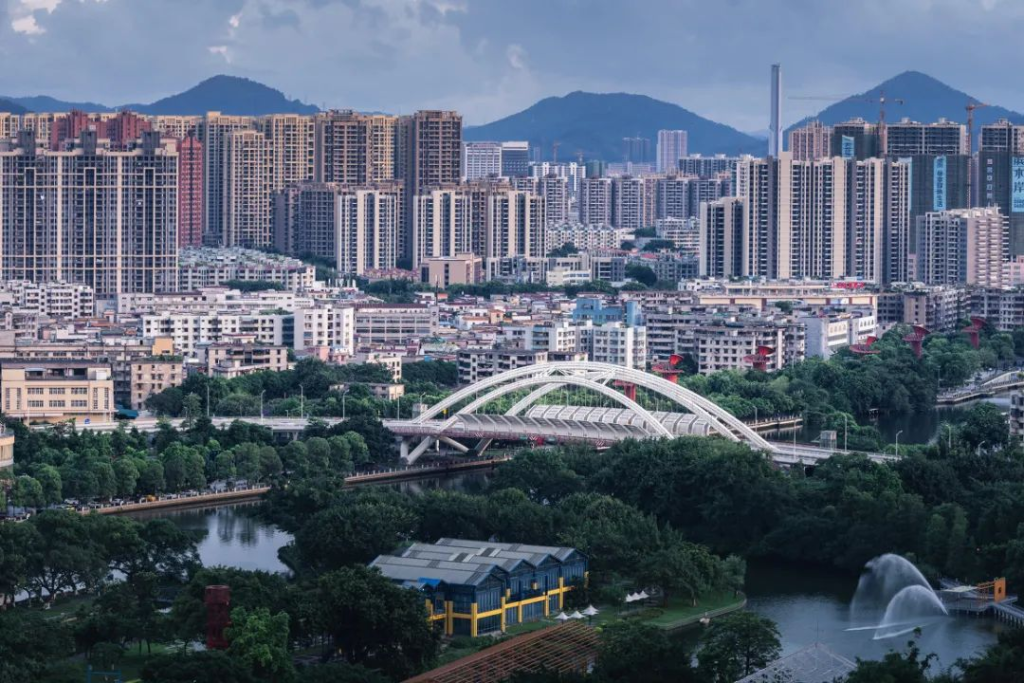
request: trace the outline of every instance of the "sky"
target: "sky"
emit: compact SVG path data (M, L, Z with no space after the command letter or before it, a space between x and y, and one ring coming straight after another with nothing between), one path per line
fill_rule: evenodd
M1024 111L1024 81L1018 74L1020 36L1024 34L1024 0L0 0L0 96L50 95L61 99L98 101L110 105L151 101L186 89L219 72L251 78L282 90L287 96L325 107L404 113L423 108L458 109L468 124L484 123L524 109L541 98L577 90L639 93L679 104L699 114L750 132L767 128L769 65L782 62L787 96L837 97L861 92L906 69L920 70L987 102ZM788 124L825 107L826 101L786 100L783 114Z

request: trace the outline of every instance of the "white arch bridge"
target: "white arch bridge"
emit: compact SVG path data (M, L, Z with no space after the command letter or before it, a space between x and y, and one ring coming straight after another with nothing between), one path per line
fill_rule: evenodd
M601 447L626 439L671 438L684 435L717 436L736 442L743 442L785 464L812 464L841 451L767 440L742 421L707 398L654 374L610 364L591 362L552 362L517 368L485 379L459 390L410 420L386 420L385 425L402 438L401 449L403 460L412 464L432 446L443 444L460 452L472 450L461 441L477 440L475 451L483 453L493 440L515 440L527 437L543 440L585 442ZM569 387L587 390L618 404L617 408L538 404L540 400L552 392ZM642 388L677 410L649 411L635 400L635 388ZM501 415L476 411L509 394L518 394L530 390ZM874 460L891 460L891 455L869 454ZM625 387L626 391L618 391L616 385Z

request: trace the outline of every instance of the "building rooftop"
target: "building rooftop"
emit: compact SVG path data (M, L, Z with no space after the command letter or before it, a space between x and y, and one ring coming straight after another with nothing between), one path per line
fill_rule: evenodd
M852 661L835 653L822 643L816 643L770 663L767 667L735 682L739 683L773 683L784 680L788 683L840 683L857 667Z

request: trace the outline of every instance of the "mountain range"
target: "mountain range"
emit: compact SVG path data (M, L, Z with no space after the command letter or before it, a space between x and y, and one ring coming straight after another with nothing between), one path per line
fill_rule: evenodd
M680 106L641 95L621 93L605 94L573 92L563 97L549 97L518 113L485 125L465 128L463 137L468 140L528 140L532 147L539 149L543 158L550 159L553 144L558 141L563 159L574 158L580 151L584 158L618 161L623 157L623 137L641 137L651 139L652 151L660 129L682 129L688 131L689 151L703 154L724 153L732 155L744 153L757 155L766 152L766 142L723 124L706 119Z
M879 116L879 100L883 94L886 99L886 121L892 123L904 118L927 123L943 118L966 124L966 105L981 103L978 99L952 87L926 74L915 71L906 71L862 93L856 94L831 104L814 116L808 117L787 128L787 132L816 118L829 126L857 117L870 121L877 121ZM975 110L975 133L981 127L1004 117L1014 123L1024 123L1024 115L997 105L991 105Z
M493 122L464 128L465 140L528 140L544 159L551 159L554 144L558 142L561 159L571 159L581 153L585 158L617 161L623 159L623 137L643 137L651 140L652 156L658 129L687 129L690 153L765 154L767 145L762 130L751 134L708 119L678 105L642 95L623 93L592 93L576 91L560 97L548 97L519 112ZM210 78L185 91L147 104L132 104L115 107L91 102L69 102L42 95L23 97L0 96L0 111L68 111L75 108L90 111L115 111L126 107L144 114L199 115L215 110L230 115L260 115L274 113L314 114L318 107L288 98L280 91L247 78L219 75ZM888 102L886 112L889 123L905 117L922 122L932 122L941 118L965 122L965 106L979 100L926 74L908 70L868 90L833 102L816 115L799 121L786 132L815 118L830 125L856 117L875 122L879 115L878 101L883 93ZM1015 123L1024 123L1024 114L994 104L975 111L976 128L1004 117Z
M0 97L0 111L11 111L7 106L18 106L31 111L67 111L74 109L89 111L105 112L129 109L143 114L158 115L202 115L209 111L218 111L227 115L260 115L278 113L312 114L319 111L317 107L289 99L280 91L249 79L218 74L181 93L169 96L148 104L127 104L114 107L90 102L67 102L44 96L18 97Z

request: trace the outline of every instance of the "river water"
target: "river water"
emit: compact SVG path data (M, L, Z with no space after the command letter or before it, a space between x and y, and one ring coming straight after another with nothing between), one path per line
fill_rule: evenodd
M856 658L875 659L894 649L903 649L910 635L874 641L872 631L851 631L849 607L858 577L811 568L752 562L747 577L748 608L775 621L780 631L784 655L819 642L851 660ZM149 517L164 516L184 528L205 534L198 550L204 566L222 565L274 572L288 571L278 558L278 550L291 540L291 535L259 518L259 503L243 503L210 508L143 513ZM994 641L1002 625L992 620L949 617L925 624L919 642L922 652L938 654L938 667L947 668L958 658L973 655ZM391 485L414 494L436 488L479 492L486 484L486 473L469 473L446 479L438 478Z

